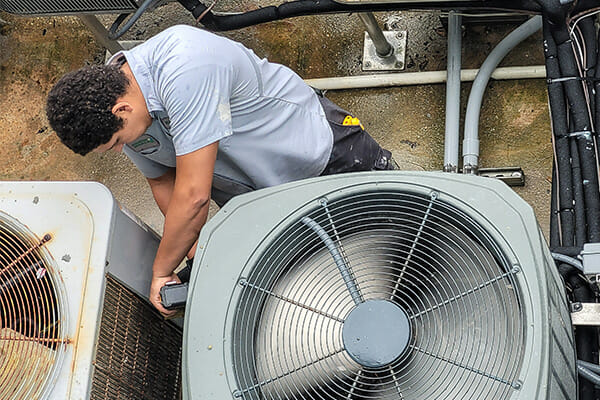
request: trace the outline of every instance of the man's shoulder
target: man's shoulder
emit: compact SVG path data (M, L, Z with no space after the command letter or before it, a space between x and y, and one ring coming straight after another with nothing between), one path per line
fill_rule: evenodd
M171 38L175 38L186 41L189 40L194 40L198 38L203 38L218 37L218 36L207 31L193 26L183 24L180 24L169 27L153 37L159 39Z

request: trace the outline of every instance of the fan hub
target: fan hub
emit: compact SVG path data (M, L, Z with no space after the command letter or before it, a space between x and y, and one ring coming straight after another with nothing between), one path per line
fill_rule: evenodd
M390 301L382 300L370 300L360 304L352 310L344 322L342 333L342 337L345 349L352 359L364 367L373 368L378 368L386 366L398 359L406 350L410 341L411 333L410 321L405 311Z

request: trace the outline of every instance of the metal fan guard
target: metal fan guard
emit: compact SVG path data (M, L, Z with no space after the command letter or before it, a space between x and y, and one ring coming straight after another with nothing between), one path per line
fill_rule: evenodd
M12 217L0 212L0 386L0 398L13 400L45 398L52 389L64 358L66 347L69 341L67 337L67 311L64 287L55 267L55 263L50 254L43 246L52 238L49 234L40 239L25 226Z
M232 357L235 380L232 392L235 398L252 399L471 399L486 394L486 399L507 399L521 386L518 376L523 361L525 326L521 296L515 275L519 273L484 227L460 209L440 199L437 192L368 189L362 192L328 196L308 205L293 218L285 220L273 236L265 238L262 253L253 264L248 275L239 281L241 288L239 300L232 306ZM344 323L352 311L369 301L392 304L407 314L410 325L408 344L380 364L361 363L355 354L350 354L342 334ZM367 353L390 352L398 336L381 325L381 339L365 346ZM368 313L364 324L369 324Z

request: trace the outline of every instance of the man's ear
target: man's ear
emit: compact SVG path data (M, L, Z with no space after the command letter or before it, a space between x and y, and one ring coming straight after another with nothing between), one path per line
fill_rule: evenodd
M125 101L118 101L113 107L111 111L115 116L122 116L123 113L130 112L134 109L133 108L129 102Z

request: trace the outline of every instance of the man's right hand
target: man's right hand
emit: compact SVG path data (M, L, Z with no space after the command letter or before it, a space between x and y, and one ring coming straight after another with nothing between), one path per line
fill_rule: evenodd
M177 274L173 273L170 276L162 277L153 276L151 285L149 298L151 302L160 313L165 317L170 317L174 316L177 312L177 310L168 310L163 307L161 302L160 293L160 289L166 284L172 282L181 283L180 279L178 278Z

